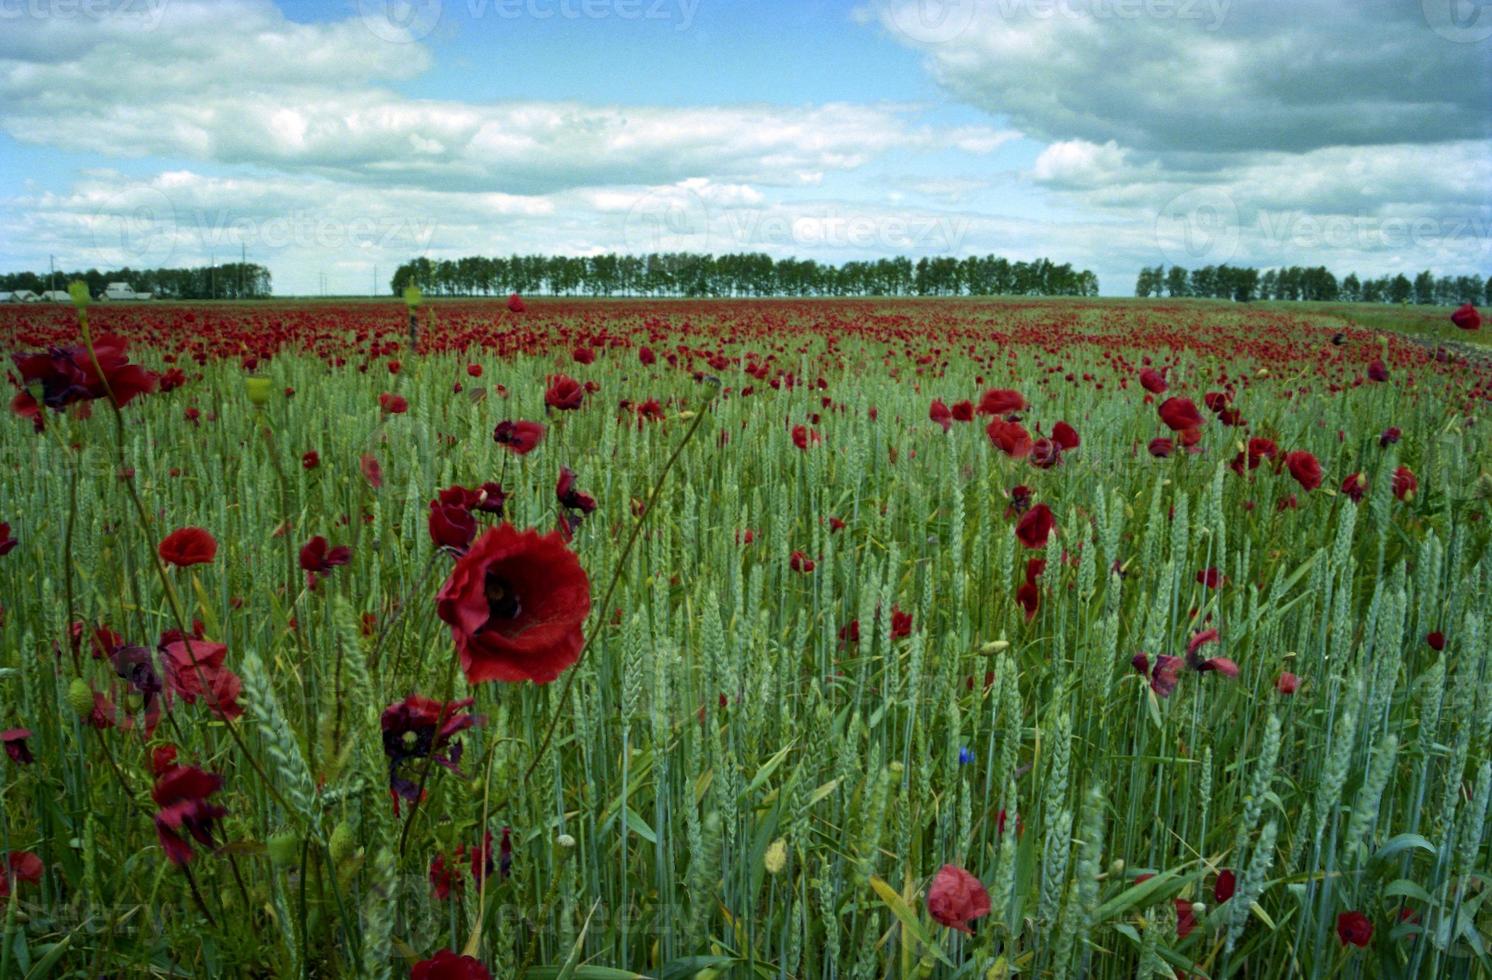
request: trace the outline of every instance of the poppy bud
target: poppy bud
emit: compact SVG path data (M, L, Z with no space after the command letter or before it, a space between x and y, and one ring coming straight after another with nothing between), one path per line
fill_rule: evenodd
M412 311L420 306L422 301L422 291L416 286L411 285L406 287L403 291L403 300L407 308Z
M87 682L80 677L75 677L71 682L68 688L67 695L68 702L76 714L85 717L92 713L94 702L93 692Z
M342 863L355 854L357 846L356 838L350 823L345 820L338 823L331 834L328 847L332 858L336 863Z
M80 308L85 308L91 303L91 294L85 281L75 281L68 286L68 294L74 306Z
M764 855L764 868L770 874L775 875L781 872L786 865L787 849L784 837L779 837L770 844Z
M272 835L267 842L267 848L272 862L276 867L283 868L293 866L297 859L301 841L293 831L287 830Z
M261 408L267 404L271 395L272 383L270 378L260 375L251 375L245 378L245 387L250 403Z

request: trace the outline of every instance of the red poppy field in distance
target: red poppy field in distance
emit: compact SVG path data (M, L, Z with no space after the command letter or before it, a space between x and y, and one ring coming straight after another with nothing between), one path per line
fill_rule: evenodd
M0 975L545 977L1470 976L1487 970L1492 711L1489 405L1492 367L1471 348L1361 329L1338 311L1199 302L819 300L512 300L0 307L10 410L0 434L0 797Z

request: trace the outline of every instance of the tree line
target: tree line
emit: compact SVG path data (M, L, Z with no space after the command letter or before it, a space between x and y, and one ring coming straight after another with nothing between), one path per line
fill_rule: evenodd
M432 295L550 294L554 295L729 297L746 296L822 296L1099 295L1096 274L1042 258L1028 262L988 256L922 258L915 261L905 256L832 264L752 253L718 255L687 253L625 255L609 254L581 257L516 254L508 258L472 256L453 260L417 258L398 267L390 282L393 295L413 284Z
M1437 276L1427 269L1411 280L1404 274L1363 279L1352 273L1340 280L1325 267L1290 267L1261 270L1223 265L1189 270L1178 266L1141 268L1136 285L1137 297L1161 296L1219 298L1245 302L1256 300L1303 300L1455 306L1465 302L1492 304L1492 276L1484 280L1477 275Z
M43 273L25 272L0 274L0 291L28 290L38 293L53 289L65 290L69 283L80 280L86 282L92 295L100 295L110 282L124 282L137 292L150 292L160 299L252 299L269 297L272 291L272 275L266 267L253 263L226 263L196 268L122 269Z

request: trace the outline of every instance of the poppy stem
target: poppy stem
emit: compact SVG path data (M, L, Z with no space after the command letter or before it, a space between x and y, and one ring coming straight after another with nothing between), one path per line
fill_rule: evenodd
M627 563L630 553L654 507L668 476L706 417L706 409L719 392L719 381L710 379L715 388L702 402L689 428L661 470L642 512L635 521L631 532L614 566L610 581L599 608L602 622ZM520 782L524 785L530 780L551 743L581 663L595 638L594 632L587 635L576 661L568 672L543 738Z
M439 734L448 717L451 702L454 692L457 658L452 658L448 670L444 696L435 721L434 735L417 784L416 794L411 803L409 815L405 821L400 836L398 850L401 858L405 851L408 836L421 802L425 796L425 787L440 745Z

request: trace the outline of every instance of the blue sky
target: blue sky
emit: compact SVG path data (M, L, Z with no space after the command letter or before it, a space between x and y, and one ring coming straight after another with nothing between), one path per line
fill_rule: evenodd
M1142 264L1324 264L1340 273L1491 272L1492 11L1465 0L1301 0L1292 4L1227 0L870 0L839 3L678 0L347 0L331 3L212 0L0 0L0 269L45 268L50 254L64 267L203 263L246 251L271 268L278 293L365 292L403 259L484 253L747 249L832 261L892 254L1046 256L1098 272L1105 294L1128 294Z

